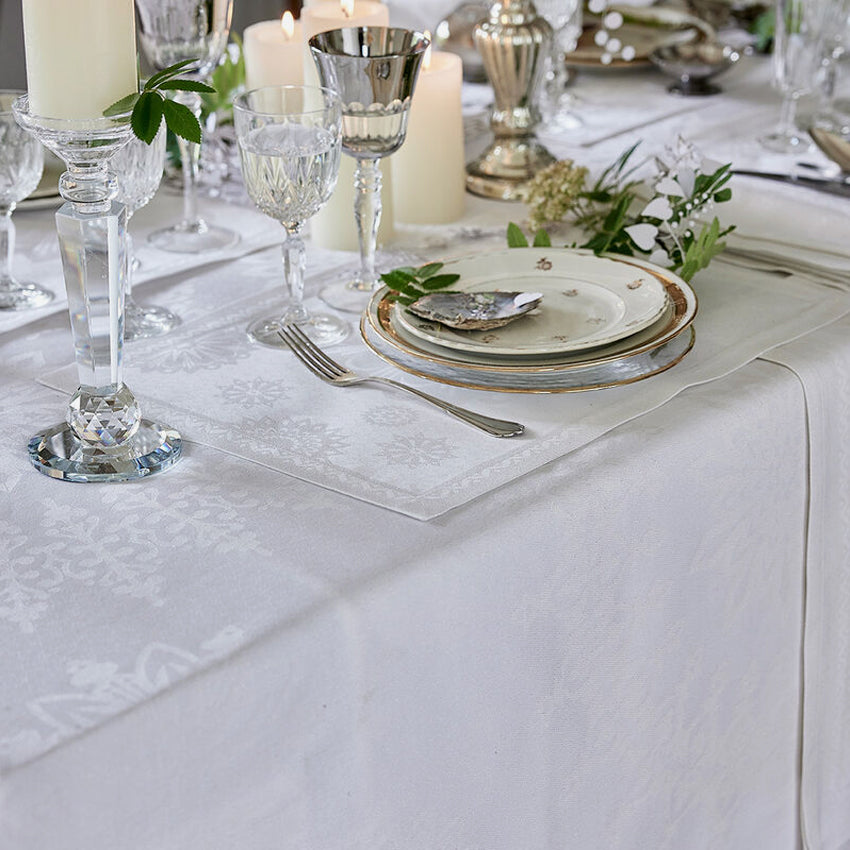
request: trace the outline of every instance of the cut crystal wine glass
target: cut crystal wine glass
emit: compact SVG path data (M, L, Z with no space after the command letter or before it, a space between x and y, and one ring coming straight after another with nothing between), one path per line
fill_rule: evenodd
M342 129L342 105L337 95L328 89L308 86L284 86L255 89L234 99L234 117L245 185L249 196L262 212L282 224L286 232L283 248L284 272L290 298L284 314L258 318L248 327L248 334L256 342L279 348L288 347L278 333L285 324L294 323L302 327L318 345L329 345L344 339L349 333L349 324L335 316L309 313L303 305L304 276L306 257L301 233L303 226L329 199L336 185L339 166Z
M124 203L127 208L127 262L124 310L124 342L164 334L180 324L180 318L163 307L155 306L139 306L132 297L132 278L137 265L134 257L132 237L129 232L129 225L133 215L153 198L161 182L164 166L166 138L165 130L161 128L150 145L134 136L110 161L110 169L116 180L118 200Z
M136 0L139 25L139 39L143 52L154 69L158 71L178 62L187 61L194 63L187 75L203 81L209 76L220 60L226 47L230 29L233 0ZM197 189L200 146L178 137L184 185L184 207L182 220L178 224L152 233L148 239L158 248L179 253L201 253L230 247L239 241L239 235L228 229L209 224L198 214ZM188 107L199 117L201 108L200 95L194 92L176 92L174 100Z
M823 47L835 0L775 0L775 33L773 55L774 86L782 92L782 104L778 125L772 132L760 139L761 144L769 150L780 153L791 153L806 150L812 145L807 134L801 133L796 126L796 115L799 99L813 90L816 85L818 74L823 66Z
M11 272L15 241L15 228L11 218L17 204L31 194L37 187L41 178L43 166L43 147L37 139L18 124L12 110L12 103L25 92L19 91L1 90L0 95L0 310L23 310L42 306L53 300L53 294L35 283L17 281Z
M345 284L326 287L321 294L324 300L337 309L359 312L365 307L371 294L382 285L375 269L375 250L381 211L381 178L380 160L400 148L405 138L410 104L423 56L430 40L423 34L399 28L361 27L332 30L316 35L308 41L322 84L340 94L343 114L342 150L357 160L355 176L355 212L361 255L360 269L353 280Z
M582 3L578 0L534 0L537 11L552 26L553 36L550 53L544 60L544 73L538 103L541 114L541 129L553 132L576 129L583 124L575 111L576 98L568 89L569 76L566 64L566 56L575 49L582 30Z

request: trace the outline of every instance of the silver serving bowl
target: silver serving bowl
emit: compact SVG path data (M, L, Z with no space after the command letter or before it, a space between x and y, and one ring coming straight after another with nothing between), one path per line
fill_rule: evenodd
M740 51L728 45L712 41L703 41L694 43L680 44L671 44L658 48L650 54L651 61L665 74L675 78L675 82L670 85L667 90L672 93L684 96L705 96L719 93L721 88L709 81L729 68L740 58Z

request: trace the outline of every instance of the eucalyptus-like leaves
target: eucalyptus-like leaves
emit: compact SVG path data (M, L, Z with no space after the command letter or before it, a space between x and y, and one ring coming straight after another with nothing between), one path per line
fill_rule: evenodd
M131 111L131 124L134 134L147 144L151 144L164 120L168 128L176 135L196 144L201 143L201 126L196 116L187 106L168 98L166 92L183 91L204 94L216 93L216 89L204 82L180 77L193 64L192 60L186 60L168 67L151 76L144 84L141 91L130 94L113 104L104 111L104 116L109 117Z

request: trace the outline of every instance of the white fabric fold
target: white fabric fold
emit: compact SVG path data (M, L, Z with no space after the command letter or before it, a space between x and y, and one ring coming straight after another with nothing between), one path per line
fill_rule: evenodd
M806 850L839 850L846 847L850 828L850 732L847 715L850 698L850 504L850 451L847 440L847 423L850 419L850 322L844 319L801 344L786 344L769 353L765 358L788 367L797 374L805 390L809 439L809 501L804 648L803 732L801 820Z

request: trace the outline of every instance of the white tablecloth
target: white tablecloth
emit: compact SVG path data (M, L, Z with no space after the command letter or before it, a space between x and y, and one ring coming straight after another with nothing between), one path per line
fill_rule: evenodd
M271 250L142 282L136 296L174 307L210 350L173 338L127 347L127 373L151 413L164 413L190 438L180 466L149 481L117 486L68 486L35 474L24 451L29 435L61 417L65 397L44 385L62 383L71 351L65 315L48 311L0 334L0 541L0 846L21 850L242 848L423 850L593 847L674 850L845 850L850 842L848 707L847 509L850 469L841 440L850 394L840 239L828 232L842 209L805 192L806 203L823 212L812 232L836 253L817 251L789 277L771 271L798 259L786 246L810 238L799 219L784 233L751 230L760 197L794 211L798 196L746 184L736 192L742 240L759 238L765 255L749 268L719 263L696 283L707 309L695 328L710 350L687 355L673 390L658 391L664 376L644 382L601 427L610 392L531 400L427 385L429 390L535 425L521 450L475 435L484 453L501 444L505 470L474 493L435 483L444 504L426 521L378 506L394 499L393 480L415 480L416 469L390 471L388 440L369 429L370 408L382 423L396 411L398 433L424 428L439 444L427 461L449 483L475 441L455 423L381 391L325 389L283 354L242 349L238 329L280 274ZM324 452L305 476L279 447L303 445L306 397L335 405L331 434L374 449L372 489L385 491L372 505L343 481L322 479ZM250 440L224 442L203 387L219 387L219 405L268 398L267 442L277 451L273 463L250 450ZM771 283L800 307L751 341L755 307L743 299L737 328L711 330L712 303ZM735 69L726 98L710 101L686 122L710 143L727 110L736 129L751 100L766 102L757 76ZM51 228L48 214L19 217L25 263ZM464 225L486 231L472 247L496 245L492 207L473 203ZM401 248L418 252L471 233L455 229L449 239L427 229L406 232ZM600 161L626 147L616 135L585 150ZM357 366L384 367L353 342L339 350ZM657 147L681 128L673 116L646 140ZM310 253L316 274L352 257ZM597 78L576 89L589 100L609 85ZM243 380L263 357L264 384ZM537 448L554 434L563 441L548 455ZM726 366L685 376L708 361ZM509 205L501 224L522 213Z

